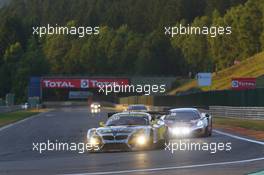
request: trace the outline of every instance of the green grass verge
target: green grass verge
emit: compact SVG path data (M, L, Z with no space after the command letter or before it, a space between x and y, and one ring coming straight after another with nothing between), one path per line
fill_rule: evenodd
M248 174L249 175L264 175L264 171L259 171L261 172L257 172Z
M40 112L26 111L15 111L17 112L1 113L0 116L0 127L8 124L13 123L20 120L24 119L33 115L35 115L39 113Z
M222 70L217 73L213 73L212 80L212 86L210 87L201 87L203 88L198 87L197 81L196 80L192 80L175 89L168 93L171 95L174 95L180 92L184 92L188 91L192 89L199 89L202 91L217 90L221 90L230 89L231 87L231 82L232 78L239 77L259 77L257 80L257 85L263 85L264 81L262 76L264 75L264 52L255 55L243 61L239 64L238 65L234 65L228 68Z
M242 119L230 118L226 118L214 117L213 120L213 124L217 124L227 126L232 126L244 128L254 130L260 131L264 131L264 120L256 120Z

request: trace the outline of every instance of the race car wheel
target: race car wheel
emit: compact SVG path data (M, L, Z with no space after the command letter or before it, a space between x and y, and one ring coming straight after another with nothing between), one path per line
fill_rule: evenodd
M212 134L212 128L209 129L208 125L205 129L204 137L210 137Z
M208 136L212 136L212 131L210 131L208 135Z
M205 129L204 137L210 137L212 134L212 122L211 120L209 125L208 123L209 126L208 125ZM209 120L207 121L209 122ZM210 125L210 128L209 127Z
M153 141L154 141L154 135L152 130L150 134L149 143L150 147L148 148L153 149L155 148L155 145Z
M164 133L164 139L165 143L169 143L170 139L168 134L167 131Z
M165 143L166 143L165 139L162 139L161 141L160 139L156 145L156 148L159 149L164 149L165 147Z
M210 127L210 128L208 136L212 136L212 122L211 120Z
M205 129L204 135L202 136L206 137L210 136L210 132L208 127L208 125Z

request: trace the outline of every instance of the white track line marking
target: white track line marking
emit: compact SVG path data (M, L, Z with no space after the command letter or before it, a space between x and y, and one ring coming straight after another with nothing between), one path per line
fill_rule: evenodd
M86 173L68 174L64 174L67 175L99 175L116 174L134 173L145 172L151 172L156 171L169 170L180 169L193 168L204 167L220 165L225 165L236 164L247 163L251 162L264 160L264 157L262 157L260 158L251 159L245 160L236 161L224 162L214 163L204 164L200 164L192 165L182 166L168 167L160 168L142 169L137 169L129 170L117 171L99 172L90 173Z
M39 116L42 114L46 113L47 112L44 112L37 114L24 119L18 121L4 126L2 127L0 127L0 132L13 126L27 121Z
M213 131L219 134L231 137L237 139L244 141L245 141L258 144L263 145L264 145L264 142L259 141L251 139L249 139L242 137L238 136L228 133L223 132L221 131L215 130Z
M128 170L116 171L100 172L86 173L68 174L64 174L67 175L98 175L117 174L134 173L145 172L149 172L167 170L180 169L193 168L204 167L222 165L239 164L243 163L247 163L251 162L264 160L264 157L260 157L260 158L251 159L234 161L222 162L205 164L201 164L191 165L182 166L166 167L160 168L142 169L136 169ZM244 141L245 141L262 145L264 145L264 142L254 140L241 137L231 134L216 130L213 131L216 132L216 133L230 137Z

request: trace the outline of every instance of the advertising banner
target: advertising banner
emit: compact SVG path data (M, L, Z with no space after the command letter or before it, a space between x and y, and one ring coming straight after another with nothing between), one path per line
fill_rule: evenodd
M42 79L41 82L42 88L54 88L58 89L62 88L63 89L80 88L84 89L91 88L98 88L101 86L110 85L116 83L114 84L121 85L129 85L129 79L111 79L107 78L93 79L55 79L49 78L47 79Z
M256 87L256 78L232 78L232 89L237 90L255 89Z

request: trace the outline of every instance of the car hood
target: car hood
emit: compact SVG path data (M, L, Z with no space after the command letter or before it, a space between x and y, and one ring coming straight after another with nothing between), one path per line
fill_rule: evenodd
M186 121L176 120L174 121L168 120L164 122L166 126L170 127L175 126L191 126L196 125L196 123L200 120L194 120Z
M148 128L148 126L110 126L108 127L101 127L96 129L97 133L103 134L112 133L131 133L136 131L139 130Z

